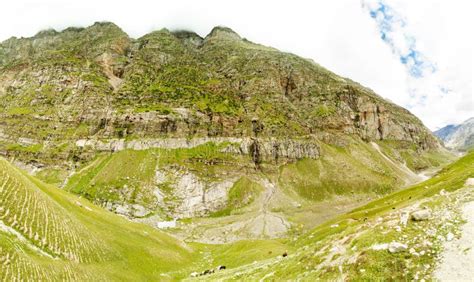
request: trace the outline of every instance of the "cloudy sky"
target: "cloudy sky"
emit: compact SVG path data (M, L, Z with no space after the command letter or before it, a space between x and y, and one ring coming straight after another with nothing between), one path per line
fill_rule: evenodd
M31 36L41 29L52 28L60 30L70 26L87 26L96 21L113 21L134 38L154 30L165 27L169 29L191 29L204 36L216 25L227 25L249 40L271 46L309 58L339 74L357 81L371 88L379 94L408 109L422 119L427 126L433 129L452 123L459 123L474 115L474 98L472 90L473 72L472 12L473 5L470 0L308 0L304 1L252 0L227 1L209 0L130 1L84 0L79 1L61 0L29 1L25 0L3 0L0 15L0 41L12 36L23 37Z

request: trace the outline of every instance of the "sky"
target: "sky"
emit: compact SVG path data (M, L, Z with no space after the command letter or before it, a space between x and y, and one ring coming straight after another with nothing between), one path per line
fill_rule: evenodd
M203 0L174 0L170 1L146 0L123 1L93 0L45 0L41 1L23 0L3 0L0 12L0 42L12 36L29 37L44 29L53 28L59 31L70 26L88 26L97 21L113 21L132 37L137 38L151 31L163 28L192 30L205 37L215 25L227 26L249 40L312 59L321 65L342 76L350 78L372 89L381 96L406 108L419 117L430 129L435 130L448 124L459 123L474 115L474 96L472 91L473 71L472 0L294 0L290 1L268 0L245 0L233 1Z

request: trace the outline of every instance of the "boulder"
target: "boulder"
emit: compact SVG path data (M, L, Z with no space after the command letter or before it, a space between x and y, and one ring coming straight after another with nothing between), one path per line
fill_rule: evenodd
M391 253L397 253L405 251L408 248L407 245L397 242L393 242L388 245L388 251Z
M117 204L115 207L115 213L123 215L128 216L130 212L130 208L129 206L124 204L124 205Z
M150 212L144 207L140 205L136 204L135 204L133 205L132 206L132 216L137 218L141 218L146 216L151 213Z
M455 237L453 233L449 232L446 237L446 241L452 241L454 238Z
M371 249L376 251L383 250L387 250L389 246L389 244L385 243L381 244L376 244L371 247Z
M416 221L420 221L429 220L431 216L431 211L427 209L423 209L423 210L416 211L411 214L411 216L412 220Z
M409 217L409 213L405 211L406 212L402 212L400 218L400 222L402 226L406 226L408 222Z
M193 272L189 275L192 277L198 277L199 275L199 273L195 272Z

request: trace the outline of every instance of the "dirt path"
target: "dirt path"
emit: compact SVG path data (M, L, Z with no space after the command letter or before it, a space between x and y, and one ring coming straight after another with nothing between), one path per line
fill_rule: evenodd
M461 238L452 240L445 243L440 266L435 272L435 279L442 281L474 281L474 202L468 202L463 208L463 217L467 222L463 225Z
M388 162L394 167L407 176L406 182L405 184L407 185L415 183L420 181L421 180L427 180L422 178L422 176L418 175L411 170L403 163L397 163L384 154L377 143L373 142L370 142L371 146Z
M263 221L263 227L261 233L262 237L271 237L269 238L277 237L285 233L289 229L290 225L283 217L274 213L270 211L269 204L273 197L276 192L276 186L268 178L263 180L263 186L265 187L264 198L262 202L260 210Z

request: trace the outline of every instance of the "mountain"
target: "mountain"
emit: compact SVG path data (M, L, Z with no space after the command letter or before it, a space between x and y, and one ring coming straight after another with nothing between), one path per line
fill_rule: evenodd
M378 253L371 249L372 244L393 240L419 240L422 228L411 223L407 229L395 228L403 208L453 206L464 184L472 174L472 153L447 166L454 158L416 116L352 80L337 75L310 60L251 42L226 27L216 27L204 38L191 31L158 30L137 39L131 38L113 23L101 22L86 28L71 27L61 31L45 30L30 38L12 38L0 43L0 156L0 280L178 280L203 274L203 279L279 279L336 280L358 275L367 280L412 280L425 265L432 266L439 241L429 257L422 255ZM426 170L442 168L436 177L424 182ZM449 231L460 222L433 222ZM442 188L453 193L453 197L439 198ZM404 260L407 256L421 268L414 269ZM393 268L408 271L394 273ZM349 250L350 257L340 250ZM444 220L452 216L438 216Z
M474 146L474 118L471 118L458 125L449 125L438 130L433 133L440 138L448 148L463 150L467 150Z
M86 28L68 28L62 31L45 30L30 38L12 38L0 43L0 154L45 182L59 186L113 212L156 227L181 222L174 235L193 241L218 243L242 240L284 237L295 225L309 229L324 219L352 208L357 204L389 193L420 180L419 171L441 165L451 160L449 155L422 122L408 111L384 99L366 87L333 73L310 60L251 42L226 27L216 27L204 38L190 31L159 30L137 39L131 38L113 23L101 22ZM324 208L337 203L344 207L335 210Z

